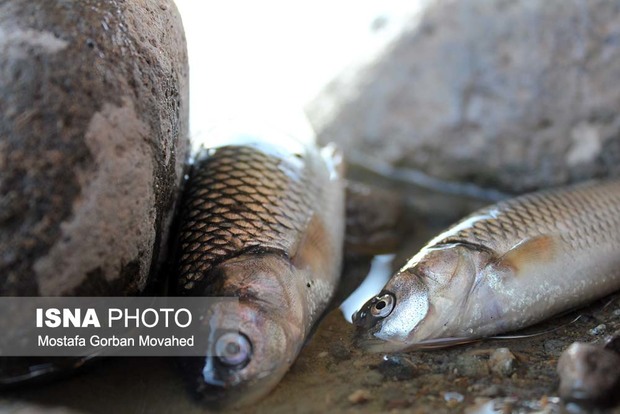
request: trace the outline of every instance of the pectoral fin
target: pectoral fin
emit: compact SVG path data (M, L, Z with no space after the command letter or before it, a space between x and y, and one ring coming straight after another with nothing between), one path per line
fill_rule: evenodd
M529 264L538 264L552 260L555 256L558 242L557 238L552 235L540 235L523 240L513 247L496 261L500 267L507 267L517 271L525 266Z

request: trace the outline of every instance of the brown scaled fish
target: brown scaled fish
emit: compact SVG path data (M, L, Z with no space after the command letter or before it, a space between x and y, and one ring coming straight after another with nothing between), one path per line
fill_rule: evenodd
M208 318L212 356L182 359L181 365L202 402L216 406L244 405L263 397L275 387L292 364L312 329L326 309L335 292L340 275L344 229L344 185L340 157L330 146L321 150L311 145L299 144L289 138L281 146L251 138L238 145L229 145L204 151L199 155L190 174L180 216L176 293L182 295L239 297L239 308L218 307Z
M531 194L504 201L474 213L435 238L391 278L378 296L368 301L354 316L358 343L369 350L380 352L447 346L522 328L611 293L620 289L620 181L594 182Z

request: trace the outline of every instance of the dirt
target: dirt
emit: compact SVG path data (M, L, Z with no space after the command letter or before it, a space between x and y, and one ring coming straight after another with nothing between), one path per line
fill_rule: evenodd
M483 405L490 402L501 412L560 412L561 406L557 397L558 377L555 370L560 353L574 341L601 342L605 335L619 328L620 299L608 298L584 309L530 328L524 333L539 333L533 337L517 339L489 340L444 350L394 354L389 356L381 354L367 354L352 346L353 326L347 323L338 309L327 316L286 377L270 395L257 405L244 411L248 413L305 413L328 412L357 413L388 412L419 413L485 412ZM99 361L77 376L4 394L4 398L24 400L44 405L64 406L86 413L201 413L207 411L189 397L172 360L148 358L116 358ZM513 369L509 372L493 369L490 358L498 348L507 348L514 357ZM590 330L605 323L605 332L596 335ZM477 405L481 411L468 411ZM616 408L612 413L620 413Z
M620 329L620 296L616 295L599 301L581 309L513 334L524 335L520 338L487 340L443 350L410 352L387 355L366 353L353 345L354 328L338 309L328 314L291 369L274 391L258 404L239 412L246 413L366 413L383 412L406 413L554 413L567 411L558 397L559 378L556 372L557 361L562 351L575 341L602 343L606 336ZM57 407L62 406L85 413L203 413L208 411L192 399L172 358L111 358L95 362L76 375L3 393L3 398ZM409 237L394 261L396 268L427 239L455 218L448 215L431 218L422 212L428 197L419 197L410 206L412 210L408 216L416 219ZM451 206L451 215L476 207L471 200L464 200L466 205L445 198L433 200L440 206ZM607 412L620 414L620 407ZM568 406L572 413L576 406Z

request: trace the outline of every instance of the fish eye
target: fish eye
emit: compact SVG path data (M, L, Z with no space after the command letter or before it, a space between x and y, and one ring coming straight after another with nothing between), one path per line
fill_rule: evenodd
M371 306L370 311L373 317L382 318L388 316L394 308L395 299L393 295L388 293L376 298L374 304Z
M237 368L243 368L250 360L252 352L252 347L250 341L244 334L235 332L226 332L217 339L215 346L216 355L219 361L224 365Z

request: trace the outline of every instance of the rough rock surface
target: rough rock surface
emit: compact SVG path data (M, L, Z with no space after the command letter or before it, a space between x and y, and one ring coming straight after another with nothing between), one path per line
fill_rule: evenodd
M620 374L617 369L620 364L620 356L615 352L596 345L576 342L564 351L558 361L557 370L560 378L559 393L562 398L586 405L609 405L618 401L617 391L620 386Z
M181 20L172 0L83 0L75 2L38 0L8 0L0 2L0 162L0 295L68 295L129 294L142 290L159 262L188 151L188 72L186 46Z
M329 85L308 107L308 114L323 141L337 141L356 162L375 162L392 167L422 171L431 177L454 182L474 182L482 186L512 192L521 192L595 177L620 175L620 117L616 109L620 104L620 1L593 0L587 1L536 0L524 2L485 0L449 1L430 1L421 17L388 48L380 59L348 71Z

